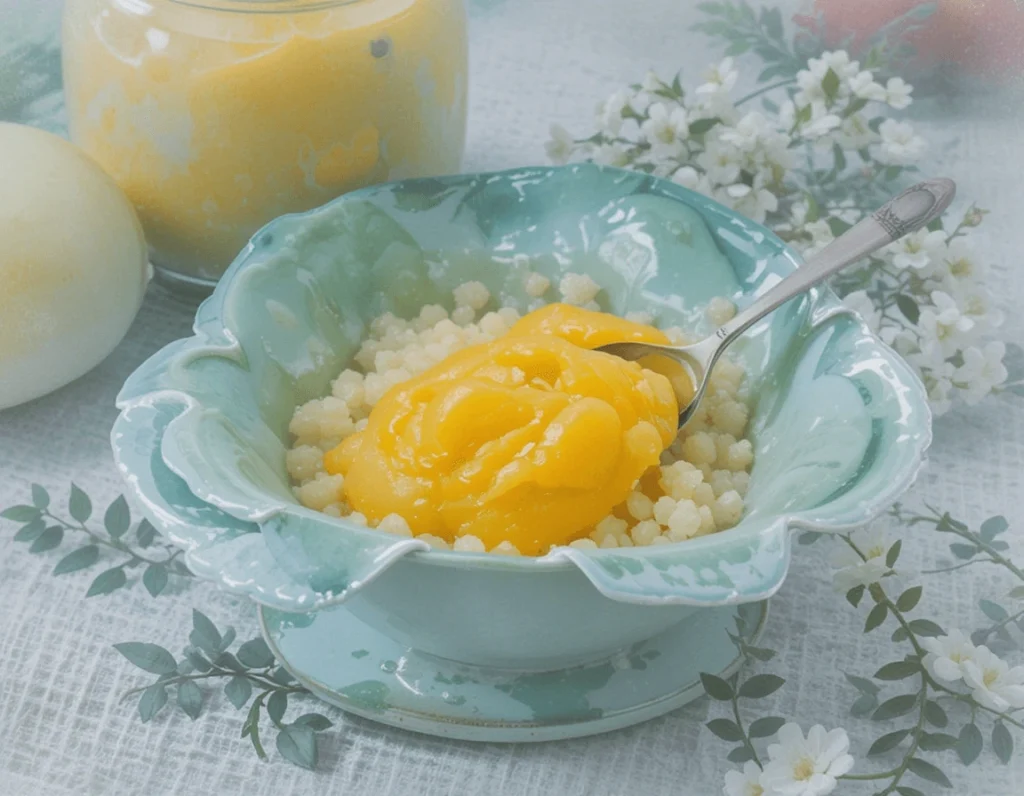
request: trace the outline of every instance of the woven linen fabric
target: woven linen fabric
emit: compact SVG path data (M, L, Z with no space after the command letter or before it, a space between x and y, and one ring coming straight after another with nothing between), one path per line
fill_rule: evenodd
M729 748L702 725L723 710L706 699L639 726L596 737L543 744L478 744L448 741L391 729L306 700L302 710L321 710L337 723L321 743L320 771L310 773L284 762L269 741L270 762L260 762L240 733L243 717L216 691L196 722L169 708L144 726L124 692L151 680L113 650L111 644L132 640L155 642L178 652L189 636L192 607L201 608L221 627L233 623L243 639L257 634L253 605L199 582L153 600L141 587L87 600L83 595L96 570L57 577L51 574L57 555L31 555L13 540L12 523L0 529L0 796L307 796L330 793L381 796L503 795L684 796L720 793ZM699 16L692 0L472 0L471 5L471 101L466 170L489 170L543 162L548 125L556 121L583 136L591 134L594 103L654 68L665 75L682 68L688 85L720 54L704 36L689 29ZM32 404L0 412L0 508L27 501L30 483L39 482L62 502L73 480L102 508L122 490L108 444L116 393L128 373L163 344L189 333L193 308L154 286L127 338L103 364L73 384ZM900 725L853 718L847 712L856 695L841 672L869 675L898 653L885 632L862 636L864 610L854 611L833 590L827 559L830 542L797 548L789 578L772 604L765 642L780 654L761 670L779 672L789 683L756 709L790 718L806 728L815 723L848 729L860 772L878 768L862 756L877 736ZM994 266L991 286L1008 316L1003 339L1024 339L1024 271L1019 264L1024 196L1019 184L1024 155L1016 106L983 96L919 101L909 114L933 143L930 165L960 183L959 209L972 197L991 212L973 242ZM940 419L929 463L907 503L927 500L974 524L998 512L1009 518L1011 554L1024 561L1024 400L1005 396ZM947 628L980 626L979 598L1002 595L993 571L977 567L927 579L923 606ZM56 47L60 0L0 0L0 115L11 90L11 54L19 43L35 39ZM1024 793L1024 753L1003 767L988 750L967 770L949 752L937 757L961 794L996 796ZM64 120L59 93L52 90L56 61L43 58L24 76L43 96L33 103L16 103L22 120L59 130ZM919 528L905 531L901 567L919 571L948 561L948 538ZM837 793L870 794L870 784L843 783ZM909 778L907 783L931 793L934 786Z

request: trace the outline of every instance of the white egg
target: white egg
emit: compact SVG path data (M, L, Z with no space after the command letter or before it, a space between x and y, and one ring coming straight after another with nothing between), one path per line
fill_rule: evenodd
M28 126L0 123L0 410L46 394L74 380L100 363L124 337L140 306L149 276L143 230L129 201L112 179L89 157L66 140Z

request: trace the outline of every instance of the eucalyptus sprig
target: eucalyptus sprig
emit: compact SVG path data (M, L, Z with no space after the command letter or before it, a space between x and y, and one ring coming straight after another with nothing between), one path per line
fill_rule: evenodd
M70 539L87 541L58 560L52 572L56 576L87 569L119 557L123 560L99 573L88 587L86 597L109 594L129 585L128 570L145 567L140 581L154 598L163 593L172 576L191 577L191 573L180 558L182 550L159 540L155 527L145 519L140 520L132 531L131 511L124 497L120 495L112 501L104 513L102 530L88 523L93 515L93 503L89 495L76 485L71 483L66 518L54 509L49 492L38 484L31 485L32 503L12 506L0 512L0 518L22 525L13 537L15 541L29 544L29 553L40 554L54 550Z
M1024 624L1024 571L1008 555L1009 545L999 537L1010 528L1003 516L989 517L976 529L929 505L924 512L912 512L897 504L889 512L904 528L923 524L956 537L949 549L957 563L924 572L943 575L972 566L986 565L1000 567L1014 582L980 601L979 608L990 623L969 635L946 630L936 622L921 615L924 585L897 586L907 577L898 567L903 545L900 539L890 542L876 531L860 530L837 538L842 548L833 558L836 584L845 591L846 601L855 608L867 607L863 632L868 635L888 625L900 652L868 677L852 673L844 675L857 692L850 714L876 722L885 729L864 753L866 758L900 755L881 771L852 773L840 766L808 793L828 794L841 780L876 785L875 796L923 796L923 791L906 781L909 776L946 788L953 787L938 755L952 750L965 767L980 759L987 743L995 758L1006 765L1015 754L1014 730L1024 730L1024 666L1010 668L994 652L1019 648ZM800 760L821 764L808 755L830 734L839 760L849 744L844 730L820 731L815 743L799 749L803 733L777 716L766 716L746 725L738 700L770 695L786 682L779 677L761 674L743 681L740 674L729 680L704 674L701 681L710 697L731 704L732 718L714 718L706 725L716 736L736 745L727 759L745 765L744 770L730 772L726 780L726 794L753 792L776 793L775 784L801 780ZM746 662L771 660L772 650L748 648L741 633L732 637ZM769 761L756 749L754 740L777 732L782 743L768 748ZM806 544L821 538L818 534L805 534L800 540Z
M289 721L284 720L291 697L312 696L307 689L296 683L292 675L277 662L263 639L258 636L243 643L233 652L229 651L236 640L234 627L228 627L222 633L210 619L198 610L193 610L193 629L179 659L164 647L152 643L134 642L115 644L115 649L137 667L157 677L154 683L128 691L123 698L139 695L138 710L143 723L153 719L169 702L169 690L174 689L176 705L192 720L197 720L209 698L209 685L216 680L222 684L223 695L238 711L249 705L241 731L241 738L247 738L262 761L268 758L261 736L261 724L265 717L276 730L276 746L279 753L289 762L307 769L315 769L318 761L318 736L334 725L327 717L315 712L304 713Z

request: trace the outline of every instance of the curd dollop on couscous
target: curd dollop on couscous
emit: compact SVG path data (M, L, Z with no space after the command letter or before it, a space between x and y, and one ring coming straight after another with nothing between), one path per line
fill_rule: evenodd
M633 341L680 344L687 341L679 329L657 330L639 315L624 319L596 310L597 285L588 278L569 273L558 285L564 303L545 305L521 318L514 308L482 313L492 298L484 285L471 281L454 290L455 310L429 305L412 321L386 314L375 320L354 361L358 368L346 369L333 384L332 395L298 407L290 427L296 441L286 460L298 499L307 507L394 534L419 537L435 548L540 556L556 545L603 548L670 543L732 527L740 520L754 452L750 442L742 438L748 414L741 392L744 371L729 360L719 362L698 413L677 437L677 408L693 394L688 378L647 361L636 363L591 350L608 342ZM537 297L549 291L549 279L530 273L525 288ZM715 301L707 314L718 323L733 312L729 302Z

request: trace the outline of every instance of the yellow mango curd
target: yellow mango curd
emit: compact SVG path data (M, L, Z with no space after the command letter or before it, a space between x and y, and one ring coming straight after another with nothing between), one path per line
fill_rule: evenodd
M157 269L205 281L216 280L257 229L280 214L311 209L345 192L374 182L457 171L464 143L467 57L465 11L460 0L67 0L64 28L64 79L72 138L112 175L137 207Z
M667 337L656 329L610 315L555 303L527 315L496 341L465 348L386 393L369 415L367 426L324 455L325 471L343 476L348 503L373 523L395 513L403 517L414 534L430 534L449 541L471 533L489 548L508 541L524 554L536 555L582 536L627 498L642 475L655 464L677 434L678 403L670 381L661 374L591 348L615 341L669 342Z

